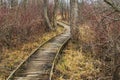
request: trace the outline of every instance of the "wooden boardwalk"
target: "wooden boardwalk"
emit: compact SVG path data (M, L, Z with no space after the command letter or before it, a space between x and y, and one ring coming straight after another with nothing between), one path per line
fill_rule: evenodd
M59 53L59 52L65 44L70 38L70 30L69 26L66 25L66 24L59 22L57 22L57 23L65 28L64 32L53 38L48 41L41 46L32 54L27 58L29 59L27 59L17 67L17 69L12 72L10 76L9 76L7 80L51 80L52 72L53 66L54 68L54 61L57 56Z

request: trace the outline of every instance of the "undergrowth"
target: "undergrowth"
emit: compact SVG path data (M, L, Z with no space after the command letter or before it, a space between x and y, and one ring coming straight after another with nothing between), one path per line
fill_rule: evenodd
M101 62L93 58L91 54L87 53L83 53L82 51L77 51L73 49L73 45L75 45L70 42L66 49L62 52L62 57L61 55L60 59L56 65L55 68L54 77L53 75L54 79L55 80L95 80L99 74L100 70L98 66L102 63Z
M54 80L94 80L98 79L98 77L100 74L100 68L101 62L95 58L93 53L91 52L91 48L89 47L93 41L94 43L95 37L94 32L88 25L90 24L83 24L85 25L80 25L79 29L80 31L79 36L78 36L80 40L79 41L79 46L77 50L75 49L76 45L70 41L63 52L62 51L62 55L60 55L58 62L57 62L54 70L54 74L53 76ZM87 44L88 46L86 46Z
M33 41L29 42L26 43L21 45L17 46L19 48L15 49L17 48L13 49L5 49L3 54L4 54L2 57L2 61L0 63L0 80L6 80L6 79L11 72L24 60L29 56L31 52L35 49L41 44L45 41L46 41L53 37L54 36L55 36L63 31L63 28L59 27L58 29L57 27L57 30L53 32L49 32L44 34L41 36L36 36L36 37Z

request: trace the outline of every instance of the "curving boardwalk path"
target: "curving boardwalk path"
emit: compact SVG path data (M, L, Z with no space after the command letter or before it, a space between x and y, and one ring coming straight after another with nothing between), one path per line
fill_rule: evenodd
M57 23L65 28L65 31L59 35L51 39L44 44L36 50L33 54L29 56L27 60L26 60L21 64L19 66L14 72L13 70L13 74L12 72L11 74L8 78L7 80L51 80L50 74L52 70L51 70L53 66L53 62L57 54L67 42L70 38L70 30L69 26L66 25L66 24L59 22L57 22Z

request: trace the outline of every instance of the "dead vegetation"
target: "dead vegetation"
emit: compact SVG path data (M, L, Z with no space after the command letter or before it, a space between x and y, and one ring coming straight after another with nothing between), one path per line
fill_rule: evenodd
M24 60L30 55L30 53L44 42L55 36L59 34L63 31L63 28L62 27L58 27L56 31L54 32L50 32L46 33L41 36L37 36L34 40L35 41L28 42L24 44L20 45L20 47L16 49L5 49L3 54L5 54L1 57L4 59L1 60L0 69L0 74L1 72L0 76L0 80L6 80L6 79L10 73L12 71Z
M77 80L81 79L95 80L93 79L108 80L119 80L120 66L120 57L119 59L120 53L120 8L119 10L120 1L118 0L79 0L81 1L75 0L60 0L59 2L59 6L58 5L54 6L53 0L50 0L50 3L47 3L47 0L44 0L46 5L45 8L49 8L44 13L48 12L47 16L50 20L47 22L51 22L51 25L55 25L52 22L56 21L54 19L53 21L53 16L57 15L57 19L63 20L68 24L69 22L74 23L71 26L72 36L72 40L76 40L74 42L70 43L67 47L65 51L62 53L64 53L56 66L56 72L54 72L58 75L54 75L55 79L73 79ZM48 27L50 27L51 26L46 26L44 18L43 9L43 0L36 0L32 2L32 0L29 0L27 4L24 2L17 6L13 7L15 5L11 5L11 7L7 7L7 5L5 4L0 4L0 54L1 68L4 75L8 72L7 71L3 71L4 69L3 68L10 70L14 68L13 65L19 64L18 63L18 61L14 61L13 58L21 60L27 55L26 51L31 51L31 49L38 45L39 40L36 40L36 37L42 37L43 34L50 31ZM52 9L59 7L58 12L58 15L52 11L55 11ZM17 54L16 56L17 53L23 53L26 55L20 54L20 59ZM13 62L12 64L5 62L9 60ZM32 44L28 44L27 42L33 42ZM5 64L5 66L2 66L2 64ZM10 56L11 54L15 57ZM75 42L77 45L73 44ZM81 69L77 68L79 67L83 69ZM2 3L3 0L1 0L1 3ZM59 0L54 0L54 1L58 1ZM6 60L4 61L5 56ZM97 64L97 68L96 70L96 66ZM72 2L69 4L67 3ZM28 0L23 0L26 1ZM52 14L54 13L55 15Z
M66 48L65 49L62 53L62 57L60 54L60 57L57 64L56 64L54 72L54 80L91 80L98 79L98 78L100 74L100 70L101 62L94 57L95 56L92 51L91 49L92 49L90 45L91 45L92 41L93 43L95 39L94 31L87 25L89 24L83 24L85 25L81 25L79 30L80 30L79 36L80 40L81 44L80 42L79 49L75 50L76 45L74 44L70 41Z
M76 47L72 47L78 50L79 52L82 48L82 53L88 53L90 54L96 59L102 63L99 68L100 68L100 74L98 79L103 80L119 80L120 72L119 68L120 68L119 63L120 65L120 57L119 59L120 53L120 31L119 33L120 27L120 15L119 9L120 1L118 0L89 0L91 1L85 0L81 0L81 2L76 1L78 0L71 0L72 3L72 1L75 3L71 5L75 8L71 10L73 12L71 17L71 23L73 19L76 22L72 23L72 28L74 28L74 26L79 26L79 27L75 27L76 29L77 30L70 29L74 31L72 31L72 35L74 36L72 41L74 44L72 45ZM67 21L65 22L70 22L70 20L64 19ZM87 24L90 26L87 28L86 27L86 23ZM76 13L77 11L73 11L75 10L79 10L78 11L78 14ZM90 33L89 34L88 28L90 31ZM79 5L75 4L78 3ZM85 25L84 27L81 26ZM78 30L80 28L79 32ZM73 40L76 39L75 41ZM79 7L76 7L77 6Z
M84 53L81 51L77 51L73 49L73 44L70 42L66 49L62 52L62 57L61 55L60 59L56 65L55 68L54 75L55 73L54 78L54 80L90 80L97 79L100 71L99 64L100 66L101 62L97 60L91 55L88 53Z

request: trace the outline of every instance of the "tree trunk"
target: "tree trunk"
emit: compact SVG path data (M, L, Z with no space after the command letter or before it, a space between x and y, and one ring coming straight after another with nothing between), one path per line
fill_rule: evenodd
M12 8L13 7L15 6L19 3L17 1L19 0L11 0L10 4Z
M0 0L0 6L4 5L3 4L3 0Z
M67 4L67 11L68 15L67 13L68 17L67 21L70 22L70 11L69 4ZM67 0L67 3L69 3L69 0Z
M61 0L60 3L60 11L62 19L64 20L64 0Z
M54 30L52 27L52 26L48 17L48 6L47 8L48 4L48 0L43 0L44 4L44 8L43 6L44 12L44 16L46 25L50 30Z
M112 80L120 80L120 65L118 65L115 70L113 74L113 76Z
M114 41L114 48L113 46L114 52L114 66L113 79L111 80L120 80L120 54L117 41Z
M70 8L71 6L70 11L70 22L71 32L71 36L72 42L77 43L78 39L78 31L79 33L78 29L79 31L77 24L78 10L78 0L70 0Z
M22 1L23 5L22 3L24 9L26 10L27 6L27 4L28 0L24 0Z
M56 17L57 19L57 11L59 3L59 0L54 0L54 5L53 18L53 27L56 28L57 26Z

